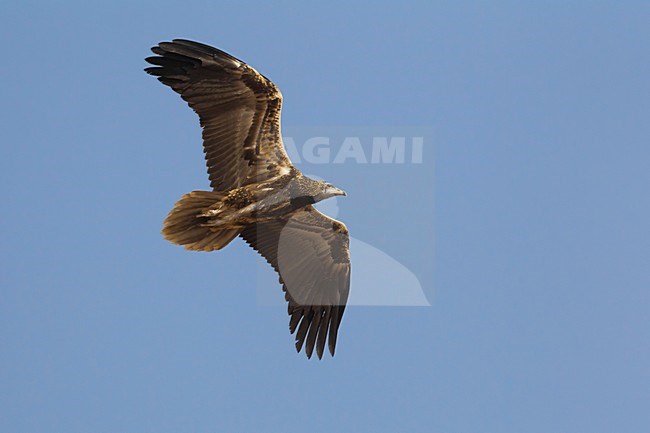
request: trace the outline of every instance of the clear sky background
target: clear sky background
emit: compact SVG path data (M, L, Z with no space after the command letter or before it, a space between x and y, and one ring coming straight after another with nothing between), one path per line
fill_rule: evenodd
M254 432L644 433L650 431L650 121L650 6L644 2L427 2L298 4L160 0L155 2L3 2L0 8L0 144L0 242L0 431L9 433ZM180 36L216 45L247 61L278 84L285 95L284 130L317 125L344 127L432 128L436 161L429 160L430 175L406 176L403 168L387 165L372 169L353 164L315 166L305 170L334 182L351 194L338 202L339 214L356 237L377 246L419 272L431 307L353 307L345 313L336 357L310 361L293 351L285 308L258 302L259 258L240 241L214 254L189 253L164 241L159 233L163 218L182 193L206 187L197 119L175 94L141 71L152 44ZM266 288L282 299L271 273Z

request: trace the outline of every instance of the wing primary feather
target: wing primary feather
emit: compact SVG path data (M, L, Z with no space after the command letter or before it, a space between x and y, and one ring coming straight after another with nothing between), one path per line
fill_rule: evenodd
M330 323L328 341L328 346L331 356L334 356L335 352L337 337L337 333L344 307L340 306L333 306L332 318Z
M314 307L314 314L312 322L311 322L306 342L306 354L309 359L311 358L318 333L320 322L322 318L322 307Z
M197 42L184 39L177 38L172 40L172 44L173 43L190 47L201 51L206 54L210 54L212 55L216 54L223 53L222 51L208 45Z
M303 315L303 312L301 308L295 308L295 309L292 314L291 312L291 317L289 326L291 335L292 333L293 335Z
M206 54L217 56L221 56L233 61L240 63L246 63L231 55L226 52L214 47L204 44L197 42L187 40L183 39L173 39L173 42L182 45L194 48Z
M305 315L304 313L295 338L297 351L300 352L302 348L305 341L305 338L314 314L313 309L309 309Z
M322 359L323 354L327 335L328 327L330 323L331 318L331 314L332 306L327 306L329 307L325 307L325 311L324 316L321 320L318 332L318 338L316 346L317 354L319 359Z

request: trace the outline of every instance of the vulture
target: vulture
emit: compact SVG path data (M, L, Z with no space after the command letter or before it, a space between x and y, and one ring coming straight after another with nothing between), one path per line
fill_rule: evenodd
M282 96L280 91L270 80L242 61L219 49L200 43L182 39L175 39L170 42L162 42L151 49L155 55L145 59L150 65L145 71L176 92L198 115L202 129L203 145L211 191L194 191L184 195L175 205L164 221L162 234L168 241L194 251L212 251L222 249L238 236L261 255L277 271L288 306L290 332L295 335L295 347L299 353L304 346L306 355L310 359L315 347L318 358L322 358L326 343L330 353L334 356L338 332L349 293L351 272L348 230L344 224L323 214L311 205L334 196L346 196L345 192L329 183L304 176L291 162L283 145L280 127Z

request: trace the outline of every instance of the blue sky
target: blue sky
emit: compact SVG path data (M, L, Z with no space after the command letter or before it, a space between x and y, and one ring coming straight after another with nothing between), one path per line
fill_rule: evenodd
M2 46L0 117L2 217L0 263L0 432L255 432L341 431L466 433L647 432L650 427L650 271L650 200L650 122L649 5L642 2L431 2L327 4L180 2L89 2L6 2L0 7ZM428 131L424 165L308 164L300 167L340 186L350 194L336 205L354 237L385 252L416 273L431 307L351 307L345 314L335 359L309 360L294 352L279 288L272 274L259 274L260 259L240 241L213 254L190 253L165 242L159 233L165 215L184 192L207 188L196 117L177 96L141 71L150 46L179 36L215 45L252 64L282 88L284 132L315 128L352 132L369 127L398 132ZM260 302L260 291L273 298L277 304Z

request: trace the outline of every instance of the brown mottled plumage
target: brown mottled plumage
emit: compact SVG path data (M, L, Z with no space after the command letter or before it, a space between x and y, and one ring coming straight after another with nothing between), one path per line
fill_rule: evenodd
M163 234L167 240L191 250L212 251L225 247L238 235L262 255L278 273L288 304L291 334L295 333L296 348L299 352L304 345L308 357L316 350L318 357L322 357L326 342L330 352L334 356L338 330L348 297L350 280L349 234L345 225L322 214L310 205L327 198L345 193L331 184L306 177L292 165L285 151L280 133L281 93L272 82L245 63L222 51L207 45L175 38L172 42L162 42L151 50L157 55L146 59L152 66L144 70L178 93L198 115L203 129L203 144L212 191L194 191L185 195L176 204L164 222Z

